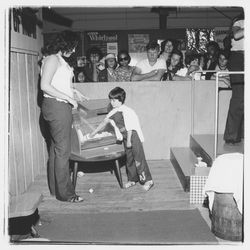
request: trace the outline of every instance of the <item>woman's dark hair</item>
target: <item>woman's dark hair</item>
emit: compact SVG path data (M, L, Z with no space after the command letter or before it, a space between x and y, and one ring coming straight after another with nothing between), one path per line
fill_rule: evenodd
M184 67L183 62L183 56L182 52L176 49L177 50L173 50L170 57L169 58L166 63L167 63L167 68L170 66L171 62L172 55L175 54L180 56L180 60L178 64L177 64L173 70L173 73L175 73L180 69Z
M116 69L118 64L116 59L114 57L115 62L114 69ZM106 60L105 61L105 68L108 68L108 65L107 60L110 60L108 59Z
M172 39L168 39L164 40L161 44L161 50L160 54L161 54L165 51L165 47L167 42L171 42L173 46L173 50L176 50L177 48L177 44L176 40Z
M226 50L220 50L218 53L218 58L221 54L222 55L228 60L229 60L230 52Z
M109 94L109 99L115 99L119 100L122 104L124 103L126 98L126 94L125 90L119 87L116 87L110 91Z
M97 54L99 56L99 60L103 58L103 54L101 50L97 47L93 47L89 49L88 48L86 55L87 59L90 60L91 53L93 56L93 54Z
M118 57L117 55L118 60L118 64L120 62L120 58L122 54L126 55L127 58L128 56L128 65L130 63L131 59L131 58L127 50L122 50L118 52Z
M63 52L61 53L68 52L74 49L77 45L79 41L79 37L77 33L67 30L63 31L63 32L56 34L56 36L48 41L42 49L41 51L43 55L47 56L49 55L58 53L59 51Z

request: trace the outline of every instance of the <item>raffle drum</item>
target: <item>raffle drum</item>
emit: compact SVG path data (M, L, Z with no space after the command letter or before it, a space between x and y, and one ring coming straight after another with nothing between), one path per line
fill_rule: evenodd
M241 241L243 240L242 233L242 216L239 211L236 204L232 194L230 193L216 193L215 191L214 201L212 211L212 225L211 229L214 234L220 238L227 240L236 241Z
M91 133L102 121L105 117L108 111L109 100L103 99L97 99L95 100L91 100L79 103L78 110L73 110L73 119L71 147L71 151L75 154L83 157L86 159L100 156L104 156L108 157L120 152L124 152L124 146L121 144L117 144L117 140L114 131L113 127L111 125L107 125L105 129L100 133L98 137L88 138L87 135Z
M117 142L116 136L113 127L109 124L93 138L89 138L89 134L102 122L108 112L109 100L103 99L98 99L96 100L90 100L79 103L77 110L73 110L73 121L71 139L71 153L70 160L74 162L73 175L72 180L74 187L76 186L78 166L78 162L95 162L114 161L115 163L113 167L115 171L119 184L121 188L123 187L122 178L120 167L119 159L125 155L124 147L122 142Z

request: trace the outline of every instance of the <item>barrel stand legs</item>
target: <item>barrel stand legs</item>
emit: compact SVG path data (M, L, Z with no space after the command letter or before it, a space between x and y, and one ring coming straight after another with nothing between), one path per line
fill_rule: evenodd
M115 170L119 184L122 189L123 187L122 176L121 174L119 161L117 158L115 161ZM73 171L72 182L75 190L77 180L78 164L77 160L76 162L75 160L74 163Z

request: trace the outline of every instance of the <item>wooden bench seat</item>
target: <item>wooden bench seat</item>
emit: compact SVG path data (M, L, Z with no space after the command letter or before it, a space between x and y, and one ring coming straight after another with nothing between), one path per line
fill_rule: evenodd
M31 215L33 219L36 212L38 216L38 207L43 198L43 194L36 192L26 192L26 193L16 196L11 196L9 202L9 209L8 213L9 223L9 233L11 237L11 241L14 241L19 240L19 236L17 237L15 236L20 234L21 235L25 232L30 234L31 236L36 238L39 237L39 236L34 226L35 221L31 221ZM21 232L20 232L18 228L23 228Z
M42 194L40 193L33 192L31 193L28 192L21 195L16 196L12 196L10 197L9 206L9 218L13 218L17 217L28 216L34 213L38 207L43 198Z

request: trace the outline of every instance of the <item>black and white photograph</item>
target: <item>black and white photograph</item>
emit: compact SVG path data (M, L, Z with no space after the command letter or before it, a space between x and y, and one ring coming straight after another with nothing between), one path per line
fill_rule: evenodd
M63 4L20 2L5 6L1 12L3 21L2 82L1 97L2 103L1 160L3 167L2 207L3 211L3 239L7 247L32 245L42 247L63 245L89 247L175 247L245 247L248 240L248 172L247 143L248 129L245 83L249 77L247 71L247 37L249 9L245 1L192 1L188 4L180 1L126 1L105 3L97 0L92 3L86 3L79 1Z

